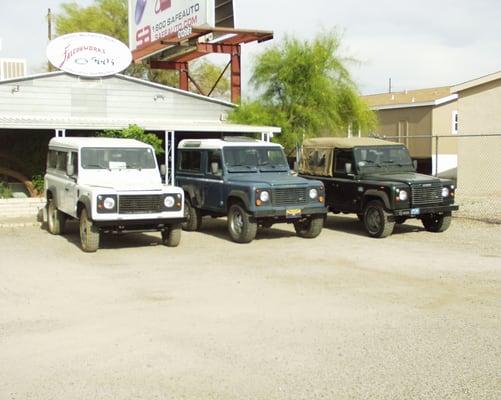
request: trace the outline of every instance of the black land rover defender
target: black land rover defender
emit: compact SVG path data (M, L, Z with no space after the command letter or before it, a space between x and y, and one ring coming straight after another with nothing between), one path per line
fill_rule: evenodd
M458 206L454 204L455 187L453 181L417 173L406 147L402 144L371 138L339 138L330 137L304 140L299 174L306 178L320 180L324 183L326 194L326 205L333 213L356 213L370 236L380 238L389 236L393 231L395 223L403 223L409 218L417 218L421 220L425 229L432 232L443 232L451 225L451 211L458 210Z

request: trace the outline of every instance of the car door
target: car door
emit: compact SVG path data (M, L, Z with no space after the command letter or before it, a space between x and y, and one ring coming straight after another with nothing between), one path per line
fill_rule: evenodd
M52 177L52 185L55 189L58 209L67 214L69 210L68 206L69 202L68 201L67 190L68 178L66 174L66 170L68 159L68 152L64 150L55 150L56 163L53 176Z
M178 157L176 176L177 185L183 188L188 195L194 207L198 208L202 208L204 203L203 186L205 177L202 167L202 159L203 151L199 149L187 150L179 150Z
M356 211L358 194L357 191L357 183L355 177L356 175L354 158L352 149L335 149L333 167L333 178L328 187L326 187L327 192L327 196L330 200L330 207L334 210L347 212Z
M64 187L64 201L63 205L65 213L74 217L76 217L77 207L78 198L79 196L77 188L78 170L78 153L75 151L71 151L73 152L68 153L67 164L72 166L73 174L70 176L67 175L67 170L65 171L66 177Z
M223 197L223 187L224 183L223 178L222 157L220 149L211 149L206 152L205 167L204 196L204 202L205 200L204 208L215 211L221 210L224 206Z

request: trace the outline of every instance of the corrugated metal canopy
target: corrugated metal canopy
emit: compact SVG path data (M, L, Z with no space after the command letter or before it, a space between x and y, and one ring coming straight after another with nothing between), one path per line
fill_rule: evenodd
M183 121L143 119L116 119L89 117L82 118L74 117L50 117L30 116L16 117L0 116L0 129L58 129L91 130L120 129L125 128L132 124L136 124L146 130L155 131L198 132L220 132L243 133L260 133L264 132L275 133L280 133L281 129L277 127L241 125L224 122L204 121L193 121L191 122Z

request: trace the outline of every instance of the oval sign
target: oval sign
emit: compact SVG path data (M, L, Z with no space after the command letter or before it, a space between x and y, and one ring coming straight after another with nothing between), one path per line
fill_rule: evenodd
M53 40L48 44L46 53L49 61L57 68L68 73L80 76L89 77L99 77L112 75L124 70L130 65L132 58L131 52L128 47L117 39L102 34L87 32L80 32L63 35Z

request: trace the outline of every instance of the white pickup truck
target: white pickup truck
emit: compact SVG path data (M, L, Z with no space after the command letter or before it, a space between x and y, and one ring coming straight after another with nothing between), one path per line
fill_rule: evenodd
M52 138L49 143L45 181L45 193L47 201L47 220L49 233L60 234L64 232L65 222L68 218L78 219L82 250L94 253L99 247L101 232L160 231L164 245L173 247L179 245L181 234L181 224L184 220L184 191L176 186L163 185L153 148L145 143L130 139L83 137Z

